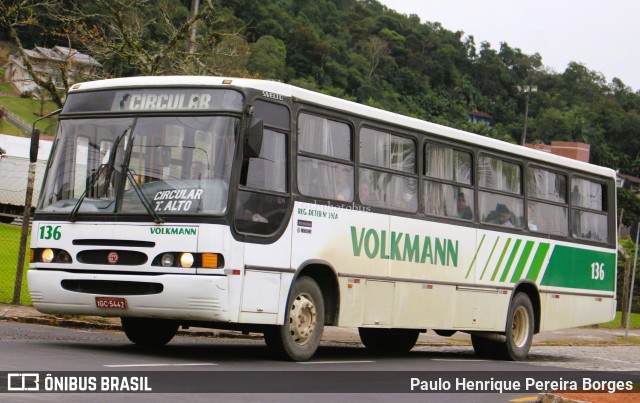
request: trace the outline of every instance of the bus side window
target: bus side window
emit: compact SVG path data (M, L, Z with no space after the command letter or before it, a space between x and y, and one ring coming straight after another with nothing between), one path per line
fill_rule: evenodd
M299 151L297 169L298 187L301 193L307 196L318 197L348 202L354 200L354 167L348 163L353 160L351 149L352 145L352 131L350 126L345 123L331 120L323 117L302 113L299 117L298 129L299 133L298 140L298 147ZM345 163L331 161L327 158L340 160Z
M527 191L529 199L527 206L527 229L532 232L566 236L568 233L568 213L566 195L566 185L567 181L565 175L557 173L538 167L529 167L527 171Z
M427 215L443 216L465 220L474 220L474 190L472 186L473 169L471 153L435 144L427 143L424 149L424 173L429 179L425 180L423 189L425 202L424 211ZM454 184L444 183L444 181L453 182Z
M590 181L585 179L573 178L572 181L573 186L571 204L571 209L572 235L577 238L587 239L604 242L609 241L608 226L608 219L606 209L606 186L602 184Z
M363 192L360 188L360 199L365 204L402 211L415 212L418 206L418 182L416 176L416 146L414 140L386 132L365 127L360 130L360 163L364 166L359 169L360 185L366 184ZM364 165L372 167L366 169Z

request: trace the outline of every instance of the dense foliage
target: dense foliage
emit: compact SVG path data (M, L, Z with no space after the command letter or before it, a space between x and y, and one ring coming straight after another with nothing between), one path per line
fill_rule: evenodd
M226 0L223 5L234 10L235 16L247 23L246 38L255 44L269 35L286 45L286 66L268 77L308 86L383 108L515 142L520 142L524 117L524 97L516 88L525 84L537 85L538 92L531 95L529 109L528 140L548 143L553 140L586 142L592 145L592 161L640 177L640 94L631 90L619 78L607 83L603 76L578 63L570 63L564 72L558 73L545 68L541 54L528 55L504 42L495 50L486 42L477 45L472 37L460 32L451 32L438 23L423 22L415 15L407 16L388 9L376 1L336 0L290 1L274 1ZM467 123L469 110L486 111L495 118L492 129Z
M406 16L389 9L375 0L220 0L213 2L213 14L199 23L199 38L206 38L208 43L199 45L201 56L213 51L216 59L203 59L217 73L268 78L291 83L382 108L513 142L520 142L524 118L524 97L517 86L536 85L539 92L530 95L527 141L548 143L553 140L585 142L591 144L591 162L610 167L640 177L640 93L634 91L617 78L608 83L601 74L579 63L570 63L563 73L545 68L541 54L528 55L502 42L496 50L487 42L476 44L472 36L450 31L437 22L422 22L417 15ZM108 76L141 74L148 70L135 56L115 57L113 45L109 56L91 53L87 33L107 35L118 8L103 0L59 0L70 9L80 9L86 29L83 35L68 27L64 33L52 31L61 28L60 24L48 24L44 15L37 26L26 24L20 31L25 47L34 46L71 45L89 53L104 65ZM189 18L190 0L137 0L127 3L129 19L139 4L135 39L144 51L175 38L171 26L177 27ZM494 119L491 126L469 123L469 111L488 112ZM154 12L163 9L171 18L154 18Z

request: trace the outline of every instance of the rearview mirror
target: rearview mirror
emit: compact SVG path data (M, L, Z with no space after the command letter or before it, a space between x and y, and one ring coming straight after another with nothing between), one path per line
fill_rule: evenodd
M37 160L39 145L39 141L40 133L39 129L35 128L34 128L32 132L31 138L30 149L30 162L34 164Z

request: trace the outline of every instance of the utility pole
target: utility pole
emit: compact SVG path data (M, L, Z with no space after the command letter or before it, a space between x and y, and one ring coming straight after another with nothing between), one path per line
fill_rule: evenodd
M624 261L624 270L622 291L621 302L621 323L620 327L625 327L627 322L627 314L628 290L631 277L631 258L622 245L619 241L621 238L621 233L623 224L624 208L621 208L619 216L618 235L618 242L617 249L619 254L623 257Z
M35 177L36 165L40 133L36 128L36 123L41 120L51 117L61 112L61 109L55 111L37 119L33 122L31 134L30 163L28 173L22 226L16 271L16 277L14 285L13 304L19 304L21 297L22 279L24 271L24 262L27 246L27 240L30 226L31 210Z
M189 30L189 36L187 49L189 54L194 54L196 50L196 44L197 28L198 22L194 21ZM191 0L191 17L193 18L199 11L200 0Z
M635 237L635 245L634 262L631 282L629 294L629 299L627 315L627 319L625 329L625 338L627 338L630 325L631 310L632 306L636 267L637 269L638 248L639 250L638 244L640 240L640 224L637 220L632 227L631 235L633 236L634 229L636 234Z
M522 86L517 86L518 91L525 94L525 109L524 122L523 133L521 139L521 145L524 146L526 138L528 122L528 117L529 97L530 93L534 93L538 91L537 86L526 85Z

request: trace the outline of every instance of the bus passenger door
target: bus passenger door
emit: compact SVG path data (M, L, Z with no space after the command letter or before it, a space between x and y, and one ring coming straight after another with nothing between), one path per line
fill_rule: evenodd
M288 225L290 214L291 198L287 178L287 169L289 165L287 160L289 116L288 110L283 106L257 100L254 104L254 122L263 118L262 140L258 150L250 149L239 150L243 155L234 219L235 230L246 237L244 252L244 277L240 310L240 322L275 324L280 303L288 291L288 285L293 277L290 260L291 238L291 229Z

